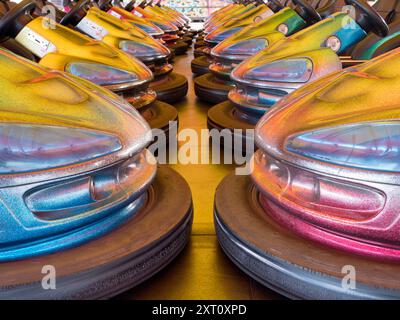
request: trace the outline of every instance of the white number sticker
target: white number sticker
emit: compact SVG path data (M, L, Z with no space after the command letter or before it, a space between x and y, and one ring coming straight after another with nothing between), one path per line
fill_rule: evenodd
M121 15L113 10L112 9L108 11L108 13L118 18L121 18Z
M76 27L81 31L85 33L91 37L97 40L102 40L108 33L108 31L101 26L90 20L85 17L80 21Z
M18 42L29 50L35 55L42 58L49 53L57 51L55 45L53 44L42 36L34 31L28 27L24 27L18 34L15 39Z

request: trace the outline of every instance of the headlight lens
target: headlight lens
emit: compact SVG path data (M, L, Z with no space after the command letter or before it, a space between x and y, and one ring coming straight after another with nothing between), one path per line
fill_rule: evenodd
M162 35L163 33L163 31L159 28L155 26L153 27L148 25L140 24L136 24L132 23L134 26L139 28L145 32L151 35Z
M129 54L134 56L138 58L143 57L153 57L160 56L167 57L167 55L153 47L144 44L131 41L128 41L124 40L119 43L119 45L120 49Z
M400 172L400 122L384 122L380 123L368 123L340 126L308 132L288 139L286 149L291 152L297 154L307 157L334 164L365 169L395 172Z
M205 37L205 41L211 42L214 43L218 43L226 39L242 29L243 28L238 27L237 28L233 28L226 30L222 32L218 32L218 30L214 31Z
M251 80L259 80L277 82L283 82L304 83L308 81L311 77L313 69L313 65L311 60L306 58L299 58L297 59L290 59L274 61L255 68L245 73L245 78Z
M118 138L109 134L86 130L66 127L47 126L16 124L0 124L0 138L1 144L0 155L1 159L0 164L0 173L5 174L38 171L69 165L91 160L117 151L122 148L121 144Z
M66 71L71 73L76 76L83 78L92 82L98 85L104 86L120 84L132 82L139 80L138 76L135 74L124 70L101 64L81 62L76 62L70 63L66 66Z
M237 43L231 45L226 48L223 53L229 54L240 55L252 55L260 51L265 48L268 44L267 40L259 38L260 39L252 39L244 41L241 41Z
M153 21L154 24L165 32L167 33L170 32L176 32L180 30L174 25L172 24L166 24L155 21Z

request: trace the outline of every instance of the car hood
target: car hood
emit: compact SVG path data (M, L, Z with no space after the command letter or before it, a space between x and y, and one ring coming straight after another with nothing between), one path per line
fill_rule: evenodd
M306 25L305 21L291 8L284 8L284 9L264 20L246 27L232 36L223 41L213 48L212 53L218 56L222 54L225 49L233 45L247 40L263 38L261 39L267 39L270 33L277 31L279 26L284 23L289 27L288 34L301 29ZM283 35L280 37L283 38Z
M369 62L331 74L296 91L282 100L267 114L261 119L256 128L256 142L258 146L272 156L299 166L306 167L333 175L338 175L352 177L360 177L359 171L353 172L353 169L334 166L327 163L295 155L285 149L285 143L289 137L302 133L337 126L356 124L367 122L376 122L400 120L400 89L400 49L396 49ZM371 177L365 176L367 180Z
M205 24L204 32L207 33L211 32L213 30L217 27L230 19L239 17L240 15L245 14L250 11L254 9L256 7L252 4L249 5L233 8L232 11L221 13L220 17L216 17L211 20Z
M298 55L304 52L312 51L324 47L325 40L336 31L343 28L343 22L347 15L342 13L339 13L330 18L321 21L316 24L298 32L291 36L278 41L269 46L252 57L248 59L238 66L233 72L236 78L241 78L250 70L268 63L295 55Z
M39 17L31 21L27 26L28 27L44 37L56 47L56 52L47 54L41 59L40 64L49 68L57 70L65 70L66 63L77 61L85 61L99 63L111 66L135 73L141 81L150 81L152 78L152 73L143 63L118 49L116 49L102 42L94 40L80 33L58 24L56 28L43 28L43 17Z
M205 39L210 39L217 36L217 35L222 33L229 29L247 26L251 24L260 22L259 19L263 20L273 15L274 14L271 9L266 6L259 6L248 12L235 18L228 20L208 34Z
M106 159L101 159L93 163L92 169L119 161L143 150L152 138L149 126L136 110L117 96L109 91L83 80L76 81L74 77L62 72L45 69L34 63L19 57L6 50L0 50L0 85L2 89L2 94L0 98L0 122L67 127L90 130L106 133L115 136L120 140L122 147L119 151L113 154ZM91 164L79 164L77 171L91 169ZM68 169L62 168L56 170L60 176L68 175Z
M145 19L137 16L121 8L117 7L112 7L108 12L109 14L114 15L119 18L119 16L122 16L124 20L125 20L137 26L151 35L161 35L163 34L163 30L152 23L152 22Z
M122 20L103 11L97 8L93 7L88 11L87 16L90 20L94 21L104 28L109 32L109 36L114 37L117 41L115 44L117 48L120 40L127 40L141 43L152 47L156 49L161 53L168 55L169 53L168 49L148 34L139 28L133 25L127 21Z

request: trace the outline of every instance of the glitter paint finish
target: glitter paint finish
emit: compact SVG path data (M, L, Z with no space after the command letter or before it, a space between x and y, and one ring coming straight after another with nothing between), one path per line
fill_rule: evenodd
M367 63L338 72L304 87L283 99L273 110L262 118L256 128L256 142L260 149L255 156L255 168L252 177L262 194L260 200L267 214L291 230L305 237L329 246L365 256L394 261L400 261L400 230L399 207L400 177L397 167L397 128L400 111L396 103L400 98L400 68L400 50L397 49Z
M288 27L288 33L285 35L288 36L306 26L306 22L291 8L285 8L277 13L262 21L248 26L236 34L223 41L213 48L210 55L214 58L220 58L236 60L244 60L255 53L262 50L269 44L272 37L267 35L270 33L276 32L281 24L286 24ZM255 52L251 51L251 52L246 51L246 42L255 39L265 39L265 46ZM243 49L237 51L232 48L243 48ZM278 37L276 38L280 39L283 37Z
M64 73L45 69L34 63L18 57L6 51L0 51L0 86L3 93L0 99L0 137L3 146L1 158L6 162L6 167L0 170L0 218L2 222L2 231L0 237L0 262L31 257L37 255L50 253L76 246L105 234L119 226L138 211L145 202L147 189L155 176L156 166L145 149L151 138L151 131L144 119L128 104L110 92L86 81L77 80Z
M44 37L56 47L56 52L50 53L46 55L40 60L40 64L51 69L63 71L69 63L76 62L89 62L102 64L114 67L132 73L138 78L137 81L139 85L151 81L152 77L151 71L140 61L126 54L121 51L101 42L93 40L80 33L58 24L56 28L44 28L43 17L38 17L28 23L27 27Z
M283 80L279 83L267 81L260 79L251 79L247 76L251 71L267 65L271 63L278 64L282 60L282 73L286 73L290 70L284 70L285 64L285 60L290 59L307 58L311 59L313 66L313 71L309 81L316 80L335 71L342 69L342 65L338 56L338 53L327 47L327 40L333 35L342 37L343 45L342 50L358 42L367 35L346 13L337 13L330 17L311 26L289 37L276 41L257 54L238 65L231 73L231 77L237 88L230 92L229 97L234 104L243 106L245 108L256 105L258 109L264 108L268 109L288 94L299 88L305 84L299 84L294 86L289 82ZM263 94L271 97L268 100L262 99ZM345 31L349 28L350 35ZM250 95L245 95L249 92L253 93ZM352 27L356 25L356 30ZM252 101L247 104L247 100Z
M233 17L237 18L243 15L245 15L255 9L255 8L254 4L248 4L250 5L242 6L238 6L230 11L224 13L217 17L217 16L205 23L204 28L204 34L208 34Z
M227 21L211 32L207 34L204 38L206 42L215 43L219 43L235 33L239 32L248 26L254 23L259 23L270 17L274 15L274 12L266 6L259 6L245 14L233 19Z
M103 42L115 48L120 48L120 41L131 41L137 43L141 43L157 51L156 59L161 57L166 58L170 56L170 52L169 49L141 29L133 25L126 20L122 20L105 12L92 6L87 12L85 18L92 21L106 30L107 34L102 39Z
M180 25L178 22L177 24L175 19L169 16L164 15L164 16L147 11L139 7L136 7L135 9L130 12L137 15L138 15L157 25L158 27L163 28L166 22L169 26L169 27L168 31L163 29L164 32L177 32L179 29Z
M104 166L119 161L139 152L151 141L151 134L149 126L132 106L109 91L84 80L77 82L76 77L72 77L65 73L56 71L50 71L10 53L2 50L0 56L1 87L3 91L0 117L3 124L39 125L74 128L107 134L117 137L122 147L120 150L100 159L85 162L72 167L65 167L58 170L44 171L37 174L33 173L29 175L3 175L0 179L2 186L26 183L39 180L47 180L58 177L69 176L71 169L76 174Z
M309 83L331 73L342 69L342 64L338 56L330 48L320 48L315 50L304 52L294 53L276 60L271 60L271 63L260 64L248 69L246 73L241 77L238 83L238 78L234 72L230 75L237 86L229 92L228 96L230 101L243 110L254 109L265 112L287 95L304 86L308 82L294 82L288 78L286 81L282 75L291 75L293 70L287 69L291 63L287 62L305 59L311 60L312 69L306 71L307 75L311 71L311 75L307 76ZM252 76L252 72L267 66L273 68L277 74L281 74L281 81L268 81L261 78L256 78Z
M224 19L228 16L233 16L237 11L241 12L239 11L246 6L239 4L232 4L230 5L222 8L212 13L206 20L204 24L205 29L213 24L223 23L222 19Z
M163 35L163 30L150 21L147 20L137 16L127 11L122 8L113 6L108 12L109 14L118 15L120 19L125 20L130 23L134 25L152 36L156 36Z

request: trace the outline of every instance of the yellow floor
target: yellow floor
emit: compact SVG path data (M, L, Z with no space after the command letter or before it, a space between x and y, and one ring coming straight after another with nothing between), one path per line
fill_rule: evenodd
M280 299L278 295L260 285L238 270L224 254L218 245L213 224L213 201L215 189L219 183L234 167L227 165L179 165L171 165L176 170L186 179L192 190L194 206L194 217L193 231L189 245L171 265L157 275L140 286L123 294L118 298L127 299ZM207 128L207 111L210 106L197 100L194 93L190 63L193 58L191 51L188 55L175 58L175 72L185 75L189 81L189 93L187 99L175 105L179 112L179 129L189 128L196 129L199 133L202 128ZM198 145L199 150L203 147Z

